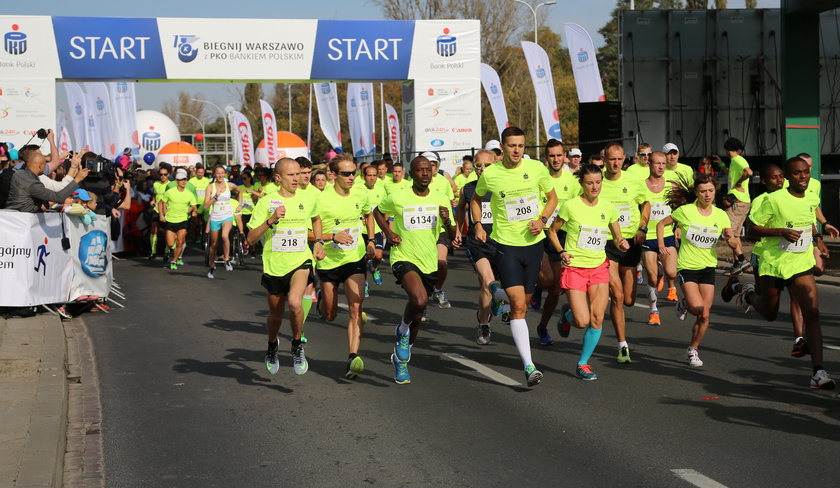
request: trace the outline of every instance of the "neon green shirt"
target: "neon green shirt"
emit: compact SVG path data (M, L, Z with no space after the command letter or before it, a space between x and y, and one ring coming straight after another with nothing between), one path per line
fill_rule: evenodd
M647 225L648 229L646 236L646 240L657 240L656 229L658 222L671 215L671 207L666 203L667 197L667 192L669 189L667 182L663 185L663 189L658 193L652 192L648 187L646 182L643 182L646 193L646 198L651 207L650 212L650 217ZM665 226L663 237L674 236L673 225Z
M438 253L436 244L443 227L439 218L439 206L449 208L450 202L443 193L430 190L426 196L420 196L415 193L412 187L386 196L378 207L379 211L393 218L392 227L393 232L401 237L401 241L399 245L391 247L390 263L403 261L413 263L424 273L432 273L438 271Z
M351 193L355 193L363 195L368 201L371 207L372 208L376 208L386 195L385 186L383 185L375 185L373 189L368 188L363 181L356 181L351 188Z
M757 211L770 193L765 192L757 196L756 198L752 200L752 204L749 215L750 221L755 222L754 218ZM751 253L757 256L760 260L763 259L763 252L765 243L765 239L760 239L755 243Z
M598 199L608 201L615 205L619 215L618 219L622 236L628 239L634 237L639 228L641 212L639 206L647 200L647 187L643 180L622 172L616 180L609 180L605 175L602 181L602 188Z
M384 187L386 194L394 193L403 189L410 188L412 185L411 181L405 178L404 178L398 182L394 182L392 178L385 181Z
M292 198L285 198L275 191L261 198L255 206L248 227L253 230L263 224L274 212L280 204L286 206L286 215L277 222L273 229L269 228L264 235L265 243L263 250L263 272L268 275L278 277L284 276L314 257L308 245L307 228L311 226L311 219L317 215L317 206L316 201L296 193Z
M749 168L749 165L746 159L739 155L735 155L731 160L729 170L729 193L735 195L738 200L746 203L750 203L750 197L748 187L749 179L742 182L742 186L743 190L736 189L736 183L745 169Z
M609 224L618 220L619 214L616 208L611 202L599 198L594 206L588 206L583 197L576 197L565 202L558 213L557 217L563 220L565 224L560 228L567 232L564 249L571 255L570 266L581 268L595 268L603 264L607 258L604 249L607 243L612 237L609 228Z
M759 274L763 276L772 276L786 280L794 275L810 269L816 264L813 254L813 239L812 226L815 221L815 208L819 205L819 201L813 193L806 192L802 198L795 197L787 190L779 190L769 195L761 202L761 206L751 215L751 220L757 225L769 228L791 228L803 231L797 243L791 243L782 237L762 237L763 244Z
M158 202L162 200L163 194L167 191L168 187L169 181L163 182L157 181L153 183L153 188L155 196L155 202Z
M238 188L242 193L242 202L240 203L241 213L243 215L251 215L253 211L254 205L253 196L247 192L255 189L255 185L249 187L242 185Z
M191 192L197 196L197 190L195 186L193 185L188 181L185 187L185 189ZM172 180L174 181L170 181L166 188L167 192L170 189L177 187L177 181Z
M821 201L821 181L817 179L811 178L809 181L809 183L805 193L810 193L814 195ZM789 186L789 181L785 178L782 189L787 189Z
M667 182L671 182L680 184L680 175L686 181L689 186L693 186L694 182L694 173L691 167L685 164L678 162L674 170L666 168L663 176Z
M558 199L557 205L552 215L546 224L548 228L553 222L563 204L567 201L582 194L582 188L578 179L569 170L562 170L559 176L555 177L549 173L552 186ZM541 192L540 210L542 211L547 203L548 199L545 193Z
M365 192L351 192L346 196L339 195L334 188L323 192L318 201L318 211L323 223L323 232L333 234L344 231L350 234L355 241L350 245L343 245L333 242L326 242L325 247L326 257L315 265L319 269L333 269L342 265L357 262L363 258L366 252L365 241L361 238L364 222L361 218L372 211Z
M435 174L432 179L428 187L433 190L441 193L445 195L450 201L454 199L454 194L449 180L445 177L439 174Z
M467 182L468 183L472 181L476 181L477 177L475 172L473 170L468 177L462 174L459 174L454 177L453 180L459 192Z
M545 166L538 161L530 159L522 159L517 167L509 169L500 161L485 169L477 183L475 193L482 198L488 191L492 192L491 203L491 210L493 214L493 230L491 236L498 243L514 246L528 246L539 242L546 237L542 231L535 236L530 233L528 222L540 218L540 194L549 192L553 188L550 176Z
M643 180L648 178L650 175L650 169L648 165L644 165L640 163L633 163L624 171L630 175L635 176Z
M166 203L166 212L165 217L167 222L174 223L180 223L188 220L190 207L197 204L197 199L195 194L185 189L182 191L177 187L166 190L161 199Z
M682 205L671 213L672 220L676 221L682 231L682 238L678 256L677 269L699 270L709 267L717 267L716 243L724 230L732 226L729 217L722 209L712 206L712 213L708 216L701 215L696 203Z
M206 177L200 178L193 177L188 180L188 184L190 184L195 188L196 194L199 204L198 203L199 212L203 213L204 208L203 204L206 193L206 189L209 185L211 183L211 179Z

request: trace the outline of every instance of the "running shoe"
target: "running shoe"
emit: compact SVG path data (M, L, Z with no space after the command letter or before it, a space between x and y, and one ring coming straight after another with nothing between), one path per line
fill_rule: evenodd
M491 344L491 330L490 325L486 324L482 325L478 325L476 329L477 336L476 343L480 345L487 345Z
M627 364L631 363L631 359L629 351L629 347L624 346L619 349L617 357L617 362L621 364Z
M667 295L666 300L670 302L676 302L679 300L676 288L670 288Z
M366 313L367 312L361 312L360 317L361 321L363 325L367 323L368 321L368 317Z
M278 351L279 341L269 346L265 356L265 365L269 373L273 375L279 371L279 363L277 353Z
M364 369L364 363L361 357L357 355L348 361L345 376L348 379L353 379L357 377Z
M661 323L660 314L658 310L654 310L649 314L648 325L651 326L659 326L663 325Z
M428 322L429 321L428 312L428 307L424 308L423 313L421 317L421 322L424 323Z
M803 338L798 339L800 340L795 341L792 352L791 351L791 356L796 357L803 357L806 355L810 354L809 347L807 341Z
M496 291L501 287L500 281L492 281L488 286L491 296L491 312L493 316L497 316L501 314L503 310L505 304L503 300L496 300L495 295Z
M546 346L549 345L553 345L555 342L548 332L547 327L543 326L538 326L537 331L540 343L540 345Z
M391 361L395 369L395 374L394 379L397 384L408 384L412 381L408 370L408 366L407 362L403 362L398 359L393 353L391 356Z
M378 269L374 269L371 274L374 282L377 285L382 285L383 281L381 273Z
M542 291L540 287L536 287L536 288L531 296L530 301L530 305L533 310L539 310L541 306L541 299L542 301L541 292Z
M679 300L676 305L675 310L677 316L681 321L685 320L687 313L687 308L685 304L685 298Z
M657 288L657 292L661 292L664 287L664 277L660 275L658 279ZM669 292L669 297L670 295L670 290Z
M558 322L558 331L561 337L565 338L569 336L572 324L567 320L567 313L570 309L569 304L563 304L560 311L560 319Z
M451 307L450 302L446 299L444 290L433 291L433 297L439 308L443 309L447 309Z
M302 332L300 340L302 344L304 344L308 343L308 339L306 337L303 332Z
M365 281L364 296L365 298L369 297L369 285L368 281Z
M231 261L229 260L225 261L224 260L224 264L226 271L233 271L233 265Z
M532 363L524 368L527 385L530 387L536 386L542 381L543 375Z
M507 310L503 311L501 315L501 322L505 325L510 325L511 316L509 308L506 304Z
M74 318L72 316L65 305L58 306L56 310L60 317L64 319L70 319Z
M744 314L748 313L751 308L750 304L747 300L748 294L754 293L755 289L754 284L750 283L742 284L740 293L736 294L736 305L741 309Z
M819 369L811 378L810 387L814 389L820 389L833 390L836 385L834 380L829 377L828 373L823 369Z
M699 354L697 349L690 347L688 347L686 351L686 358L688 361L690 366L696 368L702 367L704 363L699 357Z
M183 260L184 259L180 258L176 261L176 264L179 266L183 266L184 264Z
M395 339L394 354L401 362L409 362L411 355L410 336L410 332L403 335L400 333L398 324L395 331Z
M644 280L643 279L642 272L638 270L637 269L636 283L638 284L642 284Z
M207 276L209 279L213 279L215 278L214 273L215 275L215 268L209 268L209 270L207 274Z
M177 266L176 262L170 262L169 267L170 270L177 270L178 268L178 264Z
M292 354L294 371L297 375L301 375L305 374L308 370L308 363L305 357L303 343L301 343L296 347L292 349Z
M721 290L721 297L725 303L731 302L732 298L734 298L737 293L734 288L736 284L741 285L736 275L730 275L725 284Z
M576 371L576 376L581 379L586 381L590 381L597 380L597 374L594 373L591 368L589 364L587 364L577 366Z
M735 261L729 271L729 276L737 276L744 272L748 271L751 266L749 261L745 259L740 259Z

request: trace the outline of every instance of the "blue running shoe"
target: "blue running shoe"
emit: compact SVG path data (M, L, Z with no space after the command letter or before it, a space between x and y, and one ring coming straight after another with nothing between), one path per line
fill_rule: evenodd
M541 381L544 375L532 364L525 367L525 373L527 384L530 387L537 386Z
M576 371L576 376L581 379L586 381L590 381L597 380L597 374L594 373L591 368L588 364L577 366Z
M561 317L560 318L557 325L560 336L564 338L568 337L570 333L571 325L567 318L567 313L570 309L569 304L564 304L561 308L560 313Z
M399 361L395 354L391 354L391 361L395 369L395 375L394 379L397 384L408 384L412 381L408 369L407 362Z
M503 308L505 304L503 300L496 300L495 295L496 291L501 287L500 281L492 281L488 286L491 296L491 314L494 316L498 316L503 312Z
M539 310L541 306L541 299L542 301L541 293L542 291L540 287L537 287L534 291L531 297L530 302L531 308L534 310Z
M637 284L641 284L644 282L642 273L641 271L637 271L636 282Z
M549 334L546 327L538 327L537 329L540 345L546 346L547 345L551 345L555 343L553 339Z
M382 285L383 281L381 274L381 272L377 269L376 269L372 271L372 276L373 280L376 285Z
M369 284L366 280L365 282L364 295L365 298L369 297Z
M409 343L410 337L410 333L404 334L400 334L398 325L395 332L395 341L394 354L401 362L407 362L410 360L411 352L411 348Z

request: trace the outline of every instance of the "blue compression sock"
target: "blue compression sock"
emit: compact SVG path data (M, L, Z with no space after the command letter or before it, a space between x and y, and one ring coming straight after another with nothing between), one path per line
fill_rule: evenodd
M590 326L586 330L584 334L581 355L577 366L581 366L588 363L599 341L601 335L602 329L595 329Z

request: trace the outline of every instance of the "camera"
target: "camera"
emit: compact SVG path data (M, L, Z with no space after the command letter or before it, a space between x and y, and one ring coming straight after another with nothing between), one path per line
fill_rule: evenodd
M46 139L48 135L47 129L41 128L36 132L37 137L41 139Z
M116 169L118 165L112 161L98 154L95 158L91 158L84 160L82 164L84 168L88 169L90 173L87 178L93 180L103 179L108 180L112 185L116 178Z

